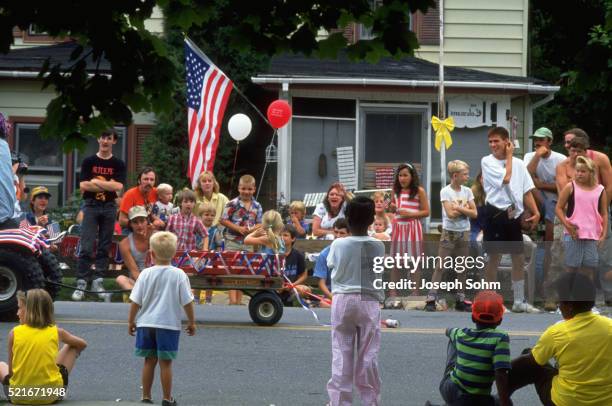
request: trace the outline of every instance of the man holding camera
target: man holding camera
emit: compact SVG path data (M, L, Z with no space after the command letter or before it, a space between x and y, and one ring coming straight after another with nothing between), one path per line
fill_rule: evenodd
M16 200L16 196L14 182L14 175L12 165L11 153L6 139L9 131L9 126L4 117L0 112L0 229L18 228L18 224L13 218Z

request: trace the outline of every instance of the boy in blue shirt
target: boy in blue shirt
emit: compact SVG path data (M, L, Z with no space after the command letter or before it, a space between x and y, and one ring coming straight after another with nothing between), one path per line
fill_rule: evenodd
M324 296L330 300L332 300L331 285L331 270L328 269L327 264L327 258L331 245L329 245L320 252L315 264L313 276L319 279L318 285L319 289L323 292ZM346 237L350 235L348 228L348 224L345 218L341 218L335 221L333 228L335 239ZM320 305L324 305L322 301Z

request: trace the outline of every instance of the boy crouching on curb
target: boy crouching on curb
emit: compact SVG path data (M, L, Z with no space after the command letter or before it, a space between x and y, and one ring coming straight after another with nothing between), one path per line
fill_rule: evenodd
M172 360L176 358L181 327L181 306L188 317L187 334L193 336L196 330L194 316L194 299L187 275L180 269L169 265L177 250L177 237L169 232L158 232L151 237L150 242L152 258L156 265L143 270L136 282L130 296L131 304L128 321L129 335L136 335L136 355L145 358L142 375L142 403L152 403L151 390L156 366L159 360L161 382L163 394L162 406L175 406L176 402L172 396Z
M504 311L503 298L498 294L492 291L482 291L476 297L472 306L472 319L477 328L448 328L446 334L449 338L447 354L447 363L443 378L439 387L441 395L447 404L463 404L467 405L482 404L493 401L491 390L494 381L499 395L499 406L511 406L508 373L510 366L510 354L509 337L507 333L496 328L501 324Z

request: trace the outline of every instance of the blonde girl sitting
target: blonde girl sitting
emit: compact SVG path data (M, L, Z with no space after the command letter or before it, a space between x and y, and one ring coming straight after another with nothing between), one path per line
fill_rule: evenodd
M257 245L262 246L261 252L268 254L289 254L295 241L295 236L290 233L283 238L283 233L284 225L280 213L274 210L269 210L264 213L262 217L262 227L250 234L245 238L244 243L248 245ZM279 290L278 293L287 305L291 302L291 294L293 286L299 292L300 296L304 296L311 291L309 287L300 283L306 278L301 278L297 280L292 276L289 280L292 284ZM289 251L288 253L285 241L287 242Z
M14 404L51 404L65 397L69 374L73 368L77 357L87 346L86 341L69 333L55 324L53 303L49 294L44 289L31 289L27 293L17 292L19 325L11 330L8 336L8 364L0 361L0 376L7 399ZM28 391L28 388L41 388L36 391ZM59 351L59 342L65 343Z

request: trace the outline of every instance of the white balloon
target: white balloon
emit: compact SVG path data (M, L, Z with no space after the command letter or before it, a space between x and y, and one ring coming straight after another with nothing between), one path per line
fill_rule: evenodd
M243 140L250 134L252 127L252 123L250 119L247 115L241 113L237 113L231 117L228 123L228 130L232 138L238 142Z

